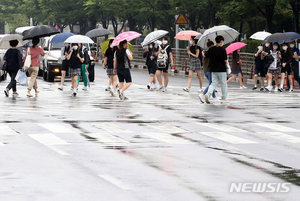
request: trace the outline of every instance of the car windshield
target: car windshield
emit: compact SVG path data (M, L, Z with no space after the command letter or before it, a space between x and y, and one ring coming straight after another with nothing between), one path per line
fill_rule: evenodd
M50 43L50 49L55 50L60 50L63 46L64 48L64 43Z

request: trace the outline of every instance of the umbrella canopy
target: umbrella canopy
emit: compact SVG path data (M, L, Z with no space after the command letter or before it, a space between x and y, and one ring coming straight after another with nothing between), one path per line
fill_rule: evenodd
M59 43L63 43L66 39L76 34L70 33L61 33L56 35L55 35L50 42L51 43L55 43L55 44Z
M36 26L23 26L25 27L20 27L15 30L16 33L18 34L22 34L23 32L28 30Z
M100 45L101 51L104 55L107 49L108 49L109 41L112 39L114 39L114 37L110 37L102 43ZM129 48L132 53L133 51L132 44L128 42L128 44L127 48Z
M114 40L112 44L112 46L118 46L120 42L125 40L130 41L140 36L141 36L141 34L134 31L127 31L129 32L124 32L118 35Z
M10 34L12 35L7 35L2 38L0 42L0 48L4 49L8 49L12 47L10 46L9 41L14 40L18 40L19 43L18 43L17 47L20 47L24 45L30 41L27 40L23 41L23 36L19 34Z
M206 42L207 44L208 40L213 41L215 44L215 40L216 36L220 35L224 37L224 44L230 43L231 42L235 40L239 34L239 32L234 29L229 27L225 25L220 25L222 26L216 26L206 30L200 37L199 41L198 41L197 45L204 49L208 48L207 47ZM198 38L197 36L196 39Z
M246 46L248 44L241 42L237 42L230 44L226 49L227 54L230 54L236 50L238 50Z
M189 41L191 38L191 36L197 36L202 34L200 33L195 31L189 30L185 31L181 31L174 37L175 39Z
M31 39L35 37L41 37L50 36L59 33L59 32L55 27L48 25L42 25L34 27L27 31L26 32L24 35L23 40Z
M86 36L82 35L74 35L72 36L71 36L64 41L64 43L94 43L94 41L90 38Z
M257 32L250 36L251 39L258 40L263 40L267 37L271 35L271 33L264 31L261 31Z
M292 36L288 35L290 34L282 33L275 33L265 38L263 42L264 43L273 42L271 43L275 42L278 42L287 40L292 39Z
M289 42L300 39L300 34L299 34L295 32L284 32L287 34L291 36L293 38L291 39L290 39L279 41L279 44L286 42Z
M108 30L103 28L98 28L96 29L95 29L88 31L85 35L91 38L95 37L99 37L109 35L113 33Z
M164 36L168 34L168 31L162 30L156 30L158 31L154 31L148 34L145 38L141 44L143 46L145 46L153 42L154 42Z

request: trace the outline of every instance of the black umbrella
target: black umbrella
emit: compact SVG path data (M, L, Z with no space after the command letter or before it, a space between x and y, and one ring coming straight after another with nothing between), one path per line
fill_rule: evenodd
M55 34L60 33L55 27L48 25L39 25L25 32L24 35L23 40L31 39L35 37L43 37L50 36Z
M265 43L270 43L282 41L290 39L292 39L292 36L288 34L284 33L275 33L271 35L265 38L266 39L262 42Z
M112 34L113 33L108 30L103 28L98 28L96 29L91 30L85 34L87 36L91 38L97 37L104 36Z

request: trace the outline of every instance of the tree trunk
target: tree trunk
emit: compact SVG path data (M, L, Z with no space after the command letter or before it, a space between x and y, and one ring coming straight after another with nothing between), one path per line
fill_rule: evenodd
M196 15L194 14L190 14L188 18L189 22L189 26L191 30L197 31L196 24Z
M241 40L241 36L243 28L243 22L244 24L243 19L240 24L239 31L240 35L239 33L238 39L239 43Z
M266 13L265 11L266 15L266 21L265 30L268 32L272 32L272 23L274 11L275 3L276 5L276 0L272 2L275 2L271 4L270 4L265 7Z
M252 21L247 21L250 31L250 33L254 33L254 30Z
M300 6L300 2L296 1L290 1L290 4L292 8L294 16L294 31L298 33L299 29L299 14Z
M135 31L136 29L136 21L132 15L128 15L127 17L129 29L131 31Z

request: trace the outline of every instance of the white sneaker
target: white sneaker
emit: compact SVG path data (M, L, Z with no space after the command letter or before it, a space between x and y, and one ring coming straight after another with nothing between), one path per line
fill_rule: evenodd
M152 84L152 89L156 89L157 88L156 84Z
M291 88L290 87L289 92L293 92L293 88Z
M149 90L151 88L150 84L147 84L147 89Z
M189 88L186 87L182 89L185 90L183 91L189 92Z
M210 97L208 94L205 94L205 102L209 104L210 104L210 99L209 101Z
M75 89L74 89L72 95L74 98L77 94L77 90Z
M229 104L229 101L226 99L221 99L221 104Z
M200 102L204 103L205 101L205 97L202 93L198 95Z
M198 93L202 93L203 91L203 89L201 87L198 91Z
M114 96L115 93L111 90L109 91L112 97L113 96Z
M163 92L167 92L167 88L165 87L163 87L161 91Z
M278 92L278 87L276 86L274 90L274 92Z
M241 88L239 89L247 89L247 87L246 87L244 85L239 87Z
M157 91L161 91L163 88L163 86L159 85L157 89L155 90Z
M109 86L104 90L106 91L110 91L111 89L111 87Z
M61 85L57 88L60 90L63 90L63 85Z
M266 87L265 88L266 91L271 91L273 87L272 86L268 86Z
M87 86L85 86L81 89L83 90L87 90Z
M220 104L221 102L216 96L213 100L213 104Z

